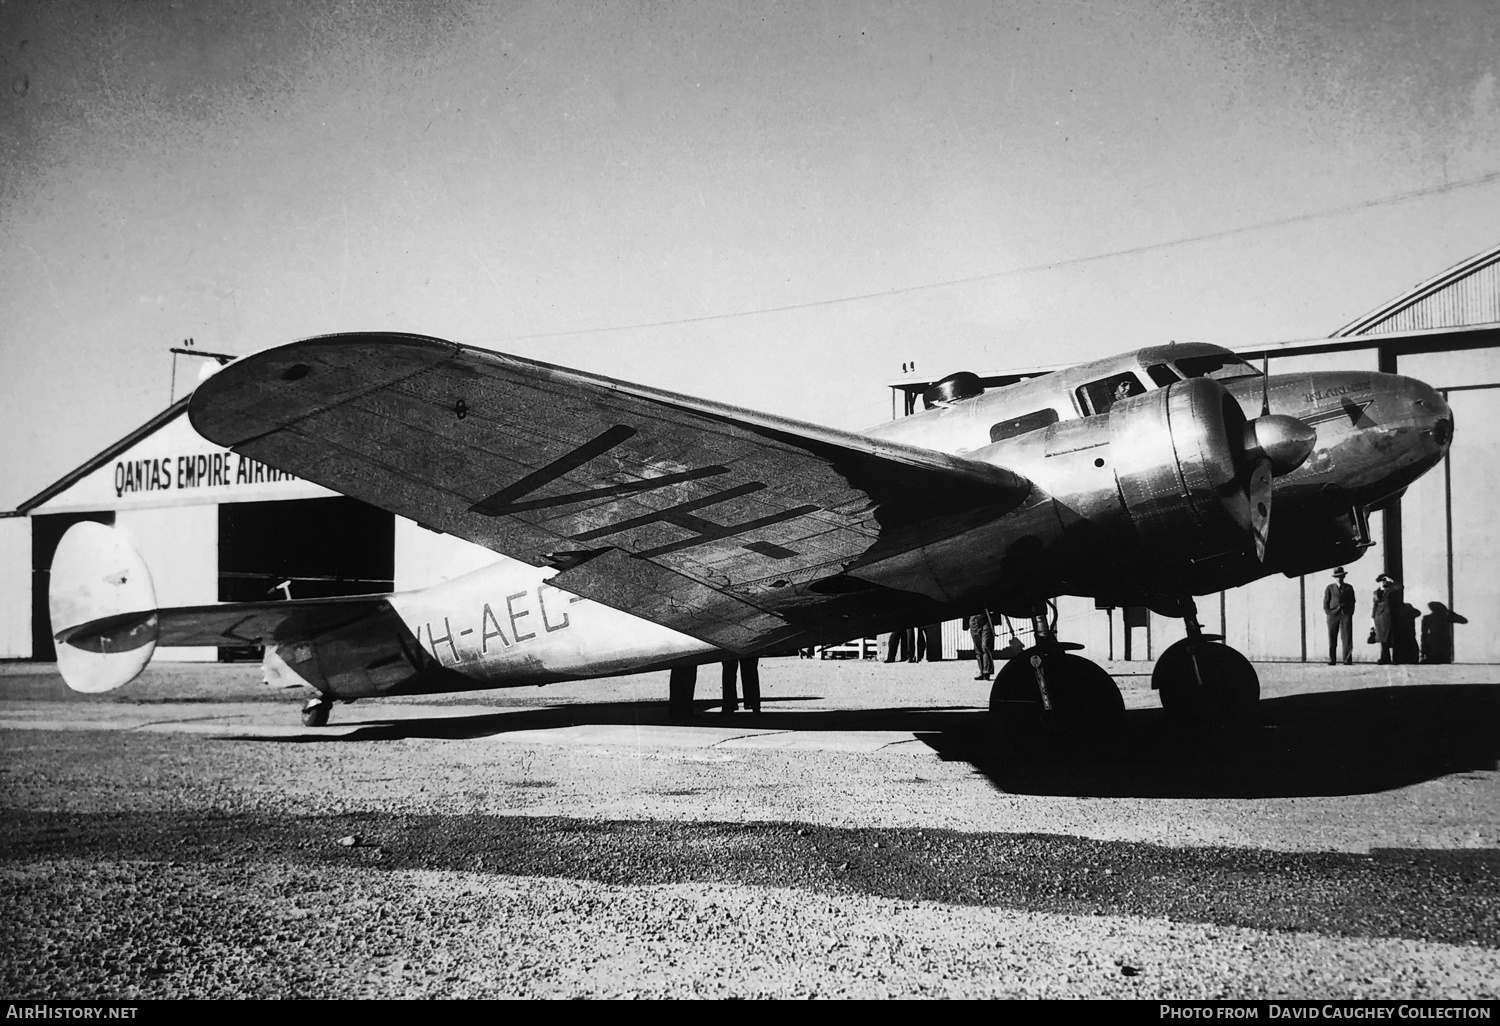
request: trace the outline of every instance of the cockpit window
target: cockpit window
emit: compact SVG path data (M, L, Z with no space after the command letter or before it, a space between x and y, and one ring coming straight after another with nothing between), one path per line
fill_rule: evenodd
M1058 422L1059 416L1055 409L1048 408L998 423L992 426L989 433L991 443L996 442L1045 427Z
M1176 367L1185 377L1210 377L1222 382L1230 380L1260 376L1260 371L1242 359L1231 354L1212 354L1208 355L1181 358L1176 361Z
M1077 391L1080 402L1088 415L1097 415L1107 412L1115 402L1144 393L1145 389L1134 374L1128 372L1111 376L1079 387Z
M1165 364L1155 364L1147 368L1148 375L1157 386L1165 387L1181 379Z

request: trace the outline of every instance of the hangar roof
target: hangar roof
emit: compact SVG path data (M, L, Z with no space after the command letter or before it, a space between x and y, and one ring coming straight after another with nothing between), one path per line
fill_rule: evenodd
M57 495L133 446L139 441L153 434L164 425L182 414L186 409L191 397L189 393L113 444L69 472L39 493L19 504L15 513L24 515Z
M1500 244L1493 248L1475 255L1421 283L1402 295L1356 319L1333 333L1333 338L1450 327L1465 327L1500 321Z
M326 488L281 472L210 442L198 434L185 414L191 396L176 402L21 504L12 515L212 504L228 502L320 497L336 494Z

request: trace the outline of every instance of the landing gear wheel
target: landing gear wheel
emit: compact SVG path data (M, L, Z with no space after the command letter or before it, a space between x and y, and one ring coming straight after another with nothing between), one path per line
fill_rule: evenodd
M1002 731L1008 734L1035 730L1043 726L1088 732L1101 731L1118 725L1125 712L1123 699L1112 677L1097 664L1066 652L1054 651L1041 654L1042 668L1052 706L1049 714L1043 708L1031 659L1038 655L1036 649L1029 650L1007 662L997 675L990 695L990 710L997 718Z
M311 727L324 727L328 722L332 706L331 702L321 699L312 699L304 706L301 712L301 719L304 726Z
M1186 725L1229 728L1254 726L1260 691L1258 676L1249 660L1235 649L1213 641L1184 639L1170 646L1158 660L1153 671L1152 683L1168 716ZM1197 671L1193 665L1196 650Z

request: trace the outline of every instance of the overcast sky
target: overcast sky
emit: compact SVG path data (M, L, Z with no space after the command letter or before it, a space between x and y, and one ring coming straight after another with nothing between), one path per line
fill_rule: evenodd
M931 374L1069 362L1177 338L1240 345L1320 336L1500 239L1500 179L1470 184L1500 170L1500 8L1491 0L952 3L650 3L0 2L0 343L1 508L10 509L167 405L175 344L242 354L317 333L372 329L422 332L846 428L889 417L889 381L906 361ZM180 362L177 393L195 380L193 361Z

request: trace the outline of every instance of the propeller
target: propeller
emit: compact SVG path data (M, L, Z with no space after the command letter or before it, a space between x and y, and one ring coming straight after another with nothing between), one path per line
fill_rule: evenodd
M1273 479L1297 469L1310 455L1317 438L1317 432L1313 427L1290 415L1270 413L1269 394L1268 354L1263 354L1262 383L1262 408L1259 416L1245 423L1242 434L1240 450L1245 470L1244 505L1240 525L1253 536L1258 560L1264 562L1269 532Z

